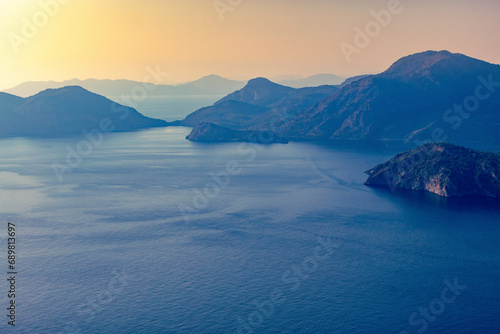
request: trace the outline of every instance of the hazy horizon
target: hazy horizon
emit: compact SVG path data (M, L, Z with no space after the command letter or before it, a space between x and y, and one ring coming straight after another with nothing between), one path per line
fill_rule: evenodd
M256 1L233 1L231 6L227 1L199 1L179 2L168 0L160 3L149 0L139 2L111 0L104 3L94 0L80 2L65 0L25 1L18 3L2 0L0 4L0 31L4 37L1 43L2 54L0 89L8 89L26 81L63 81L75 78L118 79L144 81L147 67L158 68L169 73L162 84L190 82L210 74L216 74L229 79L244 80L260 76L269 78L287 75L306 77L314 74L329 73L344 77L381 72L402 56L429 50L445 50L466 55L493 63L500 64L500 46L493 42L500 25L496 16L500 8L500 2L491 0L480 2L442 0L438 2L392 1L315 1L314 5L296 0ZM357 27L368 36L368 40L358 39L356 45ZM345 52L346 45L351 48L348 58ZM426 24L422 25L423 16Z
M0 196L4 275L1 281L3 316L0 333L215 334L228 333L361 334L370 333L429 334L500 333L500 288L494 283L500 276L500 90L499 0L164 0L0 0L0 162ZM214 78L196 81L212 74L237 82Z
M89 78L71 78L60 80L32 80L24 81L9 87L5 88L0 87L0 91L5 91L16 87L24 83L48 82L53 81L58 83L62 82L78 80L80 81L95 80L107 80L118 81L123 80L145 82L156 84L155 80L143 81L145 80L135 80L127 78L115 78L117 79L88 77ZM264 77L258 75L254 77L249 78L237 77L227 77L221 76L215 73L205 75L197 78L193 80L177 82L168 82L166 81L158 84L165 85L171 85L173 86L186 84L191 83L204 78L212 76L218 76L224 79L232 80L237 81L243 81L243 82L260 77ZM286 74L273 77L267 77L265 78L274 81L287 81L300 80L317 75L336 75L333 73L317 73L309 75L305 76L302 76L290 74ZM352 76L344 78L347 79ZM366 74L364 73L359 75Z

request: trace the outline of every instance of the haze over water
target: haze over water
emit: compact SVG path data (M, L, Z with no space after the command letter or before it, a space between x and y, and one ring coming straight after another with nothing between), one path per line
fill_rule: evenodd
M93 333L237 333L239 317L247 323L259 304L270 301L273 292L280 291L281 301L261 321L256 317L251 328L256 333L399 333L405 330L412 334L423 327L423 315L415 318L419 326L409 324L409 317L440 297L446 280L468 287L432 321L426 321L425 333L494 333L500 331L498 307L500 292L496 285L500 272L499 203L476 203L444 199L431 195L412 194L404 195L364 187L366 170L399 152L399 148L334 147L305 143L292 143L285 145L257 146L255 158L238 152L239 144L196 144L183 139L189 132L189 128L167 128L135 132L106 134L103 143L59 184L51 166L54 161L63 161L67 144L74 148L83 137L60 139L2 139L0 182L4 197L1 220L15 222L19 230L19 288L18 333ZM209 174L224 171L228 161L238 161L241 169L206 207L185 219L179 210L179 204L193 205L194 190L203 191L212 178ZM315 265L309 262L319 244L318 240L331 240L334 251Z
M4 275L0 275L1 334L165 334L276 333L305 334L427 333L438 334L500 333L500 201L487 199L447 199L428 193L396 192L364 186L367 170L414 146L297 142L264 146L232 142L244 135L231 130L256 130L263 125L282 125L286 138L333 138L403 141L430 138L499 153L500 66L500 45L498 41L500 0L444 0L436 1L386 0L314 1L285 0L161 0L122 1L0 0L0 223L0 242ZM163 126L215 102L249 83L253 84L209 112L195 122L194 140L227 140L226 144L203 144L186 140L190 128ZM102 140L58 178L53 163L67 164L67 153L89 145L81 127L99 136L107 121L116 130L163 127L132 132L105 133ZM344 78L384 72L391 66L391 71L355 82L337 93L337 87L319 87L296 91L274 85L318 86ZM8 271L8 222L15 223L15 285ZM149 119L115 105L90 91L135 108ZM499 174L482 161L476 166L497 180ZM46 91L68 81L86 86ZM44 138L9 137L14 135L48 136ZM205 124L209 120L218 126L226 124L229 130ZM9 325L8 313L17 320ZM16 297L7 294L15 286ZM15 302L15 311L6 309Z

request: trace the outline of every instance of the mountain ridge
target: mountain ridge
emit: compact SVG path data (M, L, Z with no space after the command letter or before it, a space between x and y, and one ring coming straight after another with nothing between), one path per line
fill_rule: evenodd
M199 109L186 117L180 124L186 126L195 127L205 122L211 123L236 130L254 130L261 131L270 130L274 131L273 127L279 126L286 118L292 117L299 111L312 105L323 98L338 90L336 86L322 86L297 89L280 85L262 77L258 77L251 80L241 89L232 93L217 101L211 106Z
M152 96L163 95L171 95L175 96L190 95L218 95L227 94L244 86L246 82L226 79L216 75L209 75L193 81L186 83L174 85L167 85L141 82L124 79L118 79L114 80L108 79L87 79L83 80L77 79L73 79L61 81L30 81L22 83L14 87L2 91L4 92L23 97L33 96L39 92L48 89L62 88L68 86L78 85L97 94L108 97L112 97L124 95L131 95L137 87L148 86L148 95Z
M432 138L432 131L437 128L447 129L447 137L452 140L469 140L469 131L478 140L487 140L500 139L500 135L495 135L495 131L499 130L500 116L496 111L500 103L500 94L494 95L482 103L481 113L477 113L466 122L459 131L451 131L450 123L443 119L444 113L456 103L460 103L474 92L480 83L479 77L494 74L500 81L500 66L488 63L459 54L444 52L429 51L405 57L397 61L387 70L377 75L373 75L359 79L341 88L338 92L322 101L316 106L304 111L288 125L283 134L290 137L313 138L324 140L339 139L362 140L424 140ZM483 126L487 118L493 127Z
M17 99L4 93L0 95L0 103L3 107L0 114L0 136L64 136L102 128L103 123L109 125L105 127L110 131L128 131L154 127L168 126L168 122L147 117L141 114L135 109L118 104L103 96L91 92L79 86L68 86L62 88L45 90L27 98L16 97ZM2 102L7 98L16 102L8 106Z

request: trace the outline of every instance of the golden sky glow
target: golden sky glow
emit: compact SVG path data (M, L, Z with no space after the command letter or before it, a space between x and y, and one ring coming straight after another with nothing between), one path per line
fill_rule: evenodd
M159 67L170 74L168 79L173 82L189 81L211 73L240 80L260 76L270 77L291 74L305 76L320 73L331 73L345 76L382 71L401 56L427 50L449 50L500 64L500 45L498 41L500 0L469 1L461 0L401 0L401 13L392 15L391 22L372 38L369 45L359 49L359 54L353 54L349 64L339 47L342 42L353 44L355 26L363 28L374 19L369 12L387 9L390 0L243 0L220 18L211 0L60 0L59 9L51 6L52 16L45 14L40 3L50 4L58 0L0 0L0 89L5 89L24 81L98 78L142 80L148 67ZM25 39L23 32L26 20L33 23L36 17L40 26L37 32ZM13 47L13 36L23 37L23 42Z

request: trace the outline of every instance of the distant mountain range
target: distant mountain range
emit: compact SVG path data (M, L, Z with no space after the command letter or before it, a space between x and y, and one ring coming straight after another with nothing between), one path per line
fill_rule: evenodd
M69 86L63 88L46 90L28 98L24 98L5 93L0 93L0 136L57 136L75 134L80 134L84 131L98 131L102 132L135 130L153 127L161 127L169 125L166 121L149 118L144 116L132 108L120 105L104 97L88 91L78 86Z
M28 97L47 89L54 89L69 86L79 86L94 93L109 97L115 97L123 95L132 95L138 87L143 87L143 83L129 80L107 80L89 79L85 80L73 79L60 82L52 81L26 82L10 89L5 90L4 92L19 96ZM246 82L226 79L216 75L210 75L195 81L183 84L175 85L157 85L148 83L148 88L147 92L149 96L173 96L196 95L220 95L227 94L244 86Z
M130 80L109 80L89 79L85 80L74 79L59 82L55 81L37 81L25 82L14 87L3 91L3 92L23 97L29 97L47 89L55 89L70 86L79 86L90 91L110 98L125 95L132 95L137 87L142 87L144 83ZM149 96L178 96L201 95L225 95L244 87L247 82L245 81L230 80L216 75L210 75L201 78L195 81L176 85L157 85L148 83L147 85L152 87L147 90ZM345 79L331 74L318 74L303 79L285 80L280 81L279 83L287 86L299 88L306 87L313 87L323 85L338 85L345 81Z
M428 51L401 58L387 70L379 74L349 78L341 86L325 85L316 87L294 88L274 83L264 78L251 79L247 84L208 107L197 110L181 121L169 123L145 117L132 108L125 109L129 115L123 120L110 110L110 104L121 109L126 108L83 88L75 86L45 90L28 98L24 98L0 92L0 135L47 135L79 132L83 128L91 128L104 117L112 120L117 131L129 130L155 126L182 125L195 128L189 139L202 141L210 139L210 130L217 131L217 141L224 140L223 133L228 134L228 141L247 134L271 131L276 137L297 140L404 141L418 144L429 141L449 141L457 143L471 141L500 142L500 66L446 51ZM228 80L217 76L209 76L193 82L176 86L157 86L157 93L188 94L210 94L239 87L242 82ZM132 91L140 83L129 81L86 80L81 82L109 96L118 95L125 90ZM51 83L27 83L15 89L24 91L37 89L41 85L55 85ZM204 123L204 129L195 129Z
M476 141L500 142L500 66L446 51L428 51L399 59L384 73L353 78L339 88L328 86L299 90L278 85L264 79L252 79L244 88L223 98L212 106L198 110L182 121L182 125L193 126L206 122L240 130L265 130L269 128L271 119L278 135L295 140L356 140L371 141L390 140L420 143L427 141L451 141L455 142ZM288 114L277 121L271 114L284 112Z
M180 125L181 122L168 123L164 121L145 117L134 109L117 104L105 97L79 86L66 86L59 88L49 88L28 97L21 97L0 91L0 136L53 136L68 135L99 128L101 119L109 120L112 124L112 131L124 131L172 125ZM249 81L246 91L239 90L216 103L221 115L227 113L230 117L223 123L221 117L214 115L206 120L214 118L219 119L219 126L213 125L207 122L202 130L194 133L189 139L195 140L197 134L208 134L211 129L216 129L219 135L205 138L199 141L221 141L224 137L228 141L246 141L263 142L258 138L262 130L245 129L241 131L234 129L224 129L223 124L234 128L237 123L250 127L251 123L257 121L255 126L259 127L258 122L270 121L275 117L290 117L337 90L335 86L325 86L310 88L296 89L275 84L262 78ZM15 88L14 91L23 91L29 95L33 91L45 86L56 86L72 83L80 83L111 96L127 90L131 91L141 83L124 80L73 80L60 83L52 82L38 82L26 83ZM215 76L208 76L191 83L175 86L156 86L157 93L166 93L169 89L172 94L197 93L215 94L223 90L231 90L240 83ZM188 126L195 126L201 124L195 120L205 115L207 111L201 111L192 115L181 124ZM287 142L278 135L269 142ZM262 118L252 118L252 113ZM274 105L279 105L281 109L275 109Z
M285 86L296 88L313 87L325 85L339 85L346 81L346 78L341 77L331 74L316 74L318 75L313 75L305 78L295 79L281 80L277 80L276 83Z

